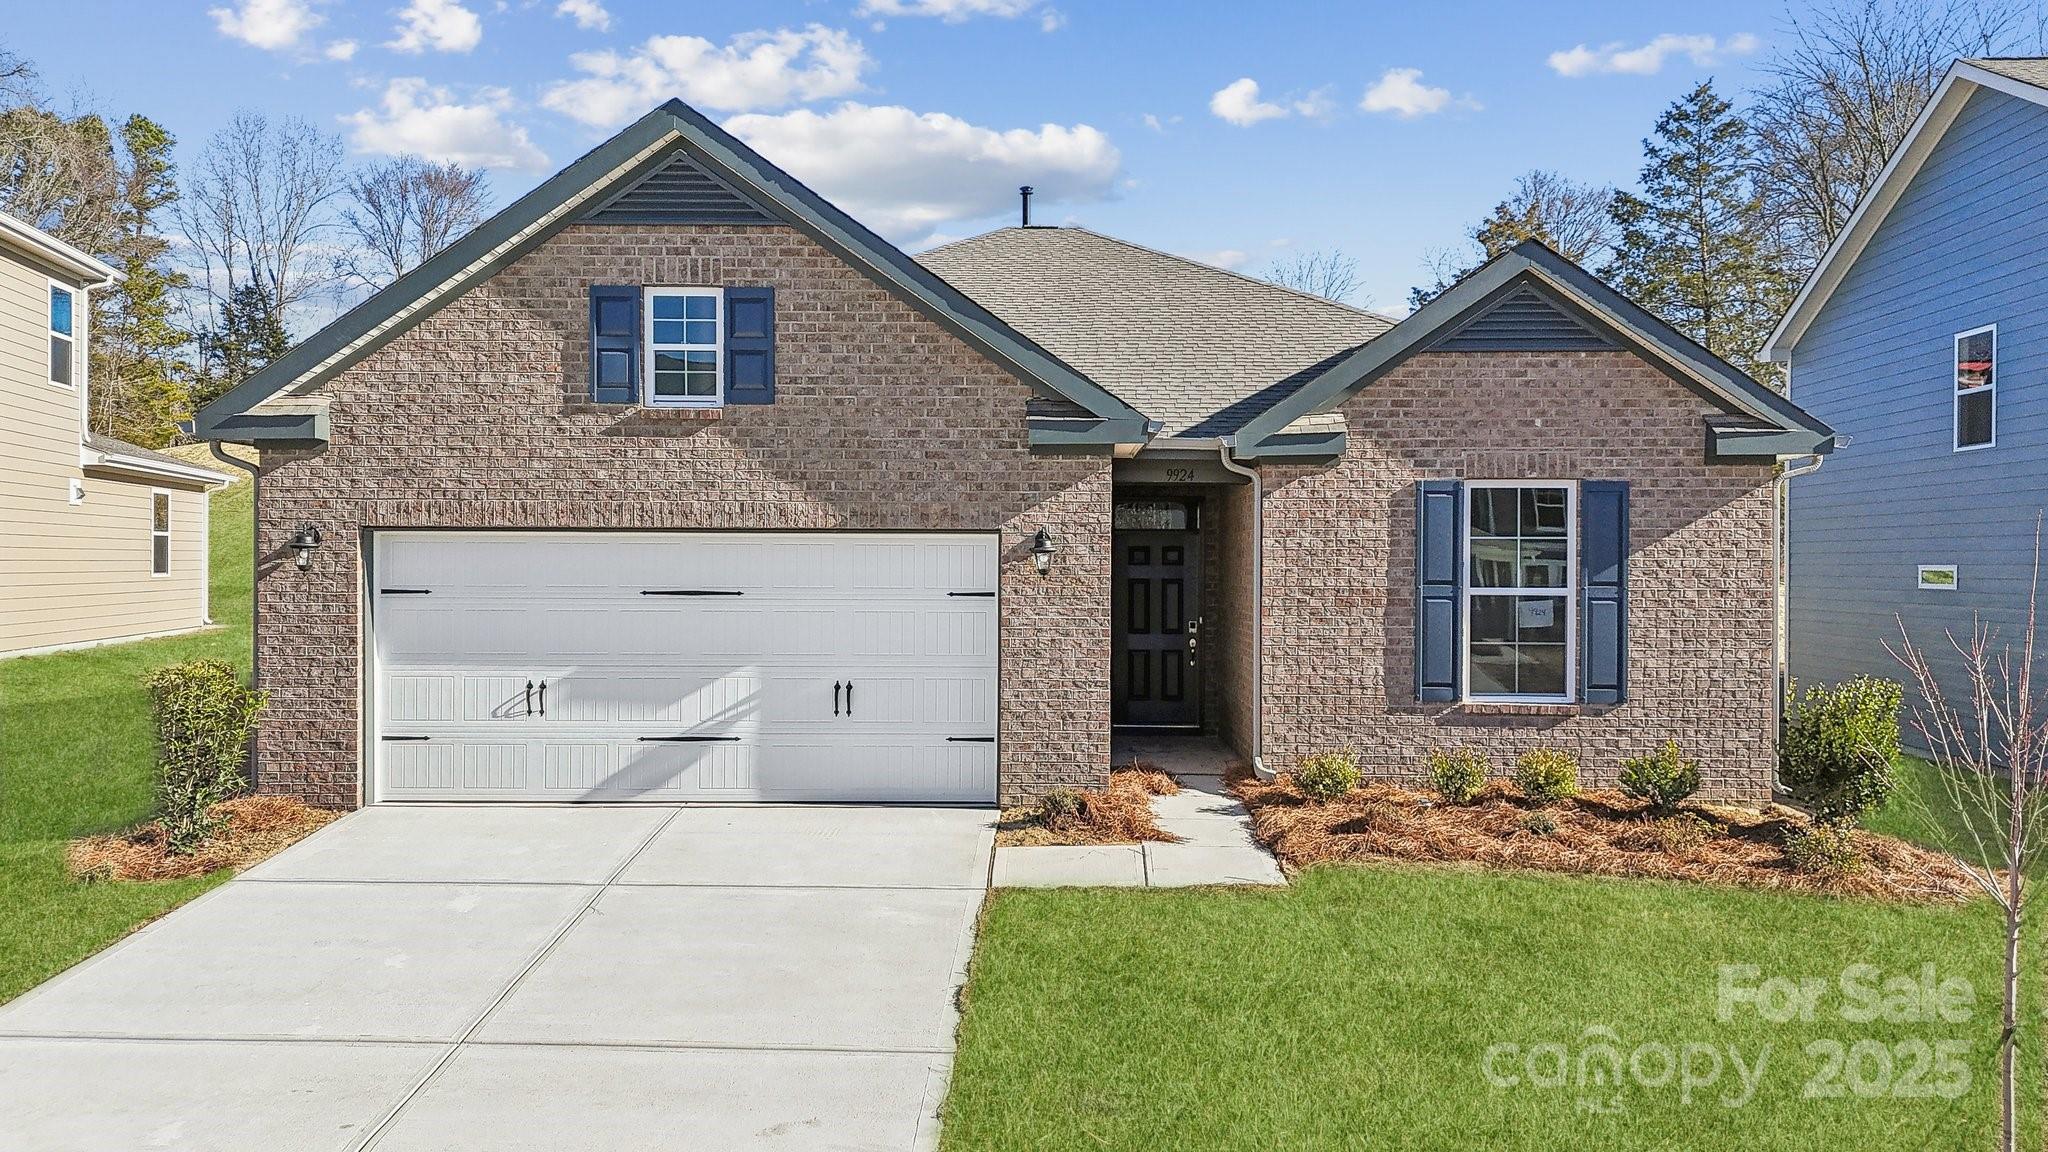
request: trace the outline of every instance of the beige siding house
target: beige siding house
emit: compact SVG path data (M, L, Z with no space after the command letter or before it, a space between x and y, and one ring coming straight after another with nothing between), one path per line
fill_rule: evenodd
M0 214L0 657L128 640L192 630L207 625L207 494L229 476L86 431L89 294L112 283L117 274L103 262Z

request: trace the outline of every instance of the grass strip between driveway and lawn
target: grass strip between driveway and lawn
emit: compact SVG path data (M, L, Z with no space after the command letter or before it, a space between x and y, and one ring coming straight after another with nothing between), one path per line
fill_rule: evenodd
M1932 907L1684 884L1394 864L1310 868L1287 890L998 890L986 908L942 1130L946 1149L1668 1148L1672 1149L1985 1148L1995 1143L2000 929L1994 906ZM1853 964L1873 964L1887 975L1961 977L1975 993L1965 1022L1848 1019L1838 980ZM1722 964L1754 966L1745 986L1773 976L1824 982L1811 1018L1773 1022L1746 1005L1718 1018ZM1604 1040L1626 1056L1658 1044L1715 1080L1683 1092L1679 1075L1662 1084L1656 1048L1615 1089L1580 1088L1579 1058ZM2026 1145L2038 1148L2041 1047L2029 1028L2022 1066ZM1922 831L1919 809L1898 801L1871 822L1892 835ZM1951 1096L1956 1070L1933 1057L1945 1044L1967 1070L1967 1090ZM1919 790L1933 783L1923 765L1907 764L1902 786ZM1557 1049L1561 1044L1571 1075L1563 1086L1548 1085ZM2036 924L2027 963L2038 973L2048 937ZM1731 1051L1751 1069L1757 1086L1746 1096ZM1840 1044L1844 1067L1830 1076L1828 1042ZM2039 1020L2039 979L2031 980L2029 1021Z
M228 872L166 882L81 884L68 877L66 847L73 837L120 830L151 815L154 731L143 679L153 668L206 657L228 661L247 674L250 657L252 483L242 479L212 496L210 555L212 629L182 636L0 661L0 1002L5 1002L226 879Z

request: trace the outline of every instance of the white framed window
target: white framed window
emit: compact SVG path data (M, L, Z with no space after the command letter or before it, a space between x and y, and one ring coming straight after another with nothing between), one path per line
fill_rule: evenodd
M49 289L49 379L52 384L68 388L74 386L76 309L77 297L74 290L55 281L50 281Z
M1995 446L1997 329L1995 324L1957 334L1954 339L1954 450L1959 452Z
M1917 571L1917 587L1922 590L1935 590L1952 591L1956 589L1958 584L1958 570L1956 565L1919 565Z
M1477 702L1569 703L1575 698L1578 536L1576 483L1566 481L1468 481L1464 487L1464 678L1466 699Z
M644 293L646 348L642 403L652 406L715 407L722 404L724 380L723 315L723 291L711 288L649 288Z
M151 569L154 576L168 575L171 570L171 494L163 490L152 490L151 511Z

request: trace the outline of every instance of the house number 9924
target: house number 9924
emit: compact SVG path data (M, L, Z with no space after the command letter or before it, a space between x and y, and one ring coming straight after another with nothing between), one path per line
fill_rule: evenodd
M1187 467L1169 467L1164 470L1167 482L1182 483L1192 483L1195 478L1195 470Z

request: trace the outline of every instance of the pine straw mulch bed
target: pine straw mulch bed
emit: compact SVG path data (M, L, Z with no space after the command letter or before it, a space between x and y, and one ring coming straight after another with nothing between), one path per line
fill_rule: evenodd
M225 821L216 833L188 856L167 853L162 827L153 821L116 836L94 836L73 841L67 854L72 877L88 881L126 880L131 881L166 880L201 875L225 868L241 869L254 865L342 816L341 812L310 807L297 800L280 796L249 796L223 801L212 810Z
M1863 857L1860 867L1842 876L1796 871L1781 847L1785 832L1808 826L1805 815L1775 805L1762 812L1689 803L1677 817L1658 822L1647 813L1647 805L1615 791L1592 792L1539 809L1506 782L1490 782L1471 806L1446 805L1435 793L1386 784L1369 784L1327 805L1308 801L1285 776L1271 783L1239 778L1232 789L1250 811L1256 836L1292 871L1317 863L1390 860L1476 864L1496 868L1680 880L1723 885L1829 893L1917 903L1964 903L1981 893L1952 857L1877 834L1857 830L1853 838ZM1546 835L1524 827L1523 820L1539 810L1557 826Z
M1145 762L1138 762L1112 771L1106 790L1075 791L1076 802L1072 814L1052 810L1043 802L1003 809L997 828L997 846L1121 845L1147 841L1172 842L1180 839L1157 826L1149 801L1153 795L1175 795L1180 789L1168 774Z

